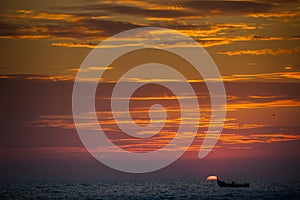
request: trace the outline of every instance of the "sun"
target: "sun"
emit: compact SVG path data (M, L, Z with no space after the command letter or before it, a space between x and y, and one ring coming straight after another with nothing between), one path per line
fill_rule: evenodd
M205 179L208 180L217 180L217 176L209 176Z

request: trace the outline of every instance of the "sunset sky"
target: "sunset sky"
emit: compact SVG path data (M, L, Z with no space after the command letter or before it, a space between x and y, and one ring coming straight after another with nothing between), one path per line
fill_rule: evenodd
M0 176L2 180L63 179L102 179L159 178L204 178L208 175L218 175L225 177L239 177L246 178L261 177L300 178L300 126L299 122L300 116L300 1L276 0L272 1L258 0L241 1L139 0L45 0L41 1L27 0L3 0L0 4L0 89L1 93ZM131 175L115 171L103 165L93 158L83 146L76 132L72 114L72 90L75 77L81 64L90 51L102 41L125 30L150 26L174 29L192 38L205 48L218 67L223 79L227 95L227 113L222 134L216 146L208 156L200 160L197 155L208 126L211 112L209 98L205 84L200 80L189 80L198 96L199 109L190 108L190 112L201 112L201 117L196 139L186 153L177 161L170 166L159 171L143 175ZM116 125L109 109L113 83L108 81L98 86L96 97L96 109L99 122L91 121L81 126L88 128L95 123L99 123L113 142L126 150L140 153L152 151L164 147L175 135L181 118L177 98L190 99L191 93L176 98L170 90L158 86L159 81L152 79L149 84L137 91L131 99L131 115L137 124L144 125L149 123L148 109L151 105L159 103L165 106L168 116L164 129L155 137L140 139L124 136ZM117 73L122 67L122 62L109 69L110 73ZM127 82L138 82L145 81L136 77ZM104 70L100 67L93 67L91 71ZM181 87L181 83L174 81L175 87ZM175 146L174 150L182 149L182 146Z

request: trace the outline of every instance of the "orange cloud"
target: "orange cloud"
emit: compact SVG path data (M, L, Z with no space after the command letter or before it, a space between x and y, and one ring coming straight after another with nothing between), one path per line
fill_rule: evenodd
M300 140L300 135L284 134L252 134L248 135L228 134L222 134L219 139L220 140L224 143L227 144L246 144L261 143L265 143L282 142L291 141Z
M80 17L70 14L66 14L52 13L40 12L42 13L34 14L29 18L36 19L40 19L55 20L71 22L77 22L85 17Z
M96 47L97 45L98 44L86 43L80 43L64 42L58 42L50 44L53 46L62 47L66 47L73 48L71 47L80 48L92 48L92 49Z
M180 4L179 0L178 2L166 1L152 1L134 0L103 0L102 2L105 4L109 5L110 4L115 4L121 6L133 6L138 7L147 8L147 10L184 10L188 9L184 7Z
M179 31L191 37L201 37L208 38L210 36L215 36L221 31L236 29L247 30L252 30L256 28L256 26L251 25L244 23L225 23L223 24L218 24L212 25L207 29L180 29ZM214 39L216 39L215 37Z
M300 38L298 37L284 37L280 36L280 37L277 36L263 37L256 35L236 36L223 36L221 35L217 37L212 37L218 32L210 30L209 31L210 35L206 35L202 34L203 35L192 34L194 35L189 34L188 29L186 33L186 34L192 37L204 47L210 47L231 44L235 42L243 42L250 41L248 42L259 41L276 41L295 40L299 40ZM224 52L217 52L225 54ZM201 36L205 36L206 37L201 37ZM251 29L250 26L249 29Z
M229 104L227 104L227 111L232 111L240 109L245 109L264 108L273 108L278 107L276 108L283 107L296 107L300 106L300 101L292 100L274 100L276 101L266 102L254 102L256 103L250 102L241 102Z
M227 82L238 81L249 81L254 80L258 81L265 80L278 80L276 81L283 80L287 80L300 79L300 72L293 72L287 71L289 72L276 72L270 73L252 74L236 74L228 76L222 76L223 81L229 81Z
M284 69L286 70L290 70L294 68L291 66L285 66Z
M260 17L265 18L282 18L291 17L295 17L299 15L300 15L300 12L298 11L293 12L287 11L283 12L272 12L258 13L248 14L247 16L258 18Z
M28 124L26 125L29 127L36 127L43 128L47 127L56 128L71 129L75 129L75 126L73 122L72 123L73 116L67 116L53 115L49 115L47 116L40 116L38 120L35 121Z
M294 54L299 52L299 48L295 48L291 49L276 49L278 50L270 49L266 49L248 50L230 51L222 52L218 52L218 54L228 55L229 56L246 55L272 55L289 54Z
M278 96L270 95L266 96L262 95L252 95L248 96L248 98L257 99L272 99L281 97L285 97L283 96Z
M85 18L84 16L80 16L71 14L61 13L57 13L39 12L35 12L32 10L28 10L22 9L24 10L18 10L16 11L17 15L9 13L10 14L1 14L4 16L11 19L15 18L19 18L38 19L42 19L51 20L62 21L73 22L77 22L80 20Z
M15 11L18 13L27 14L31 14L34 12L32 10L28 10L22 9L24 10L19 10Z
M18 77L11 75L0 75L0 79L14 79Z
M29 80L46 81L73 81L75 76L73 73L73 75L69 74L63 75L40 75L22 74L8 74L4 75L0 75L0 79L12 79Z
M220 79L209 79L205 81L222 81L226 82L253 81L274 81L272 80L281 81L292 81L300 79L300 72L294 71L287 71L283 72L264 73L258 74L236 74L224 76ZM51 81L74 81L75 76L74 72L78 71L77 67L76 69L67 69L71 74L59 75L24 75L6 74L0 75L0 79L23 79L28 80ZM131 78L126 80L129 82L146 82L144 83L155 82L159 83L162 82L180 82L180 80L174 79L149 79ZM87 79L81 79L81 81L99 81L110 83L116 83L113 81L106 81L101 78L100 79L96 78L90 78L92 79L85 78ZM203 83L205 80L196 80L188 80L189 83ZM86 69L91 71L94 70L103 70L103 67L99 67L95 68ZM106 69L109 70L113 68L109 67Z
M22 35L14 36L10 35L12 36L0 36L0 38L5 39L44 39L50 37L47 35Z
M176 19L172 18L168 18L156 17L148 17L144 19L147 19L145 20L154 21L173 21Z
M276 133L278 134L250 134L246 135L238 134L221 134L219 141L224 145L244 145L246 144L250 145L256 143L272 143L292 141L296 141L300 140L300 135L286 134ZM161 142L165 143L165 140L159 141L160 140L155 140L156 143L152 143L155 141L148 141L147 143L143 143L143 145L139 144L130 144L131 139L127 140L128 144L121 144L120 147L125 149L129 151L140 152L147 152L156 150L162 147L160 143ZM198 152L202 145L201 142L198 144L194 143L189 147L187 151L192 152ZM184 150L187 148L184 146L179 146L174 146L167 151L173 151ZM229 149L251 149L251 147L230 146ZM203 138L207 135L203 134L196 135L200 138ZM167 136L160 139L164 139L173 139ZM213 148L215 149L219 148L223 145L218 145ZM108 149L101 149L101 151L105 151ZM118 140L114 141L117 142Z
M266 127L269 125L255 124L244 124L240 125L236 123L225 123L224 125L224 129L238 130L245 129L252 129Z
M71 81L75 78L72 76L62 76L59 75L55 76L28 76L23 79L28 80L34 80L49 81Z

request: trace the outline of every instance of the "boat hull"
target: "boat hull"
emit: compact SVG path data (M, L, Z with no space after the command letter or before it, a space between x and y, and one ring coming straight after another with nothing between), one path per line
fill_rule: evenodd
M218 185L221 187L250 187L250 184L248 183L243 184L233 183L235 182L231 183L227 183L223 181L217 180Z

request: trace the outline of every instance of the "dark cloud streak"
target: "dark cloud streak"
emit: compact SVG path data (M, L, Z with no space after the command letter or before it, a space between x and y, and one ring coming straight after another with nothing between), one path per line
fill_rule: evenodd
M82 10L87 11L93 12L95 11L104 10L109 13L120 14L137 16L148 17L176 17L189 16L190 14L191 13L185 11L179 10L173 10L153 9L145 9L140 7L121 5L117 5L109 4L111 5L103 4L89 4L91 5L87 5L78 7L74 7L74 9Z
M263 2L243 1L183 1L183 6L187 7L194 10L201 11L200 14L214 14L212 13L219 14L239 14L254 13L267 11L273 7L272 3Z
M69 22L59 21L59 23L53 20L39 19L38 21L33 19L29 22L20 23L16 22L10 22L6 20L0 20L0 36L4 37L8 37L23 38L29 36L37 36L46 37L52 39L59 39L63 38L70 39L97 39L101 40L103 37L107 37L115 34L121 31L141 27L140 25L135 24L128 22L117 21L113 21L98 19L85 19L80 20L75 23Z

